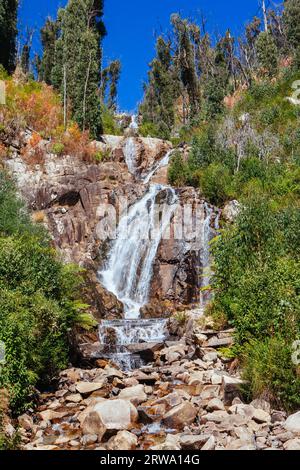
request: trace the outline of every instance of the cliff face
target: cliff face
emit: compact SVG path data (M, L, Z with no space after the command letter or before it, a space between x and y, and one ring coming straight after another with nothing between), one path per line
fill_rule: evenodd
M99 235L99 227L106 217L105 206L109 205L114 208L117 219L125 199L129 205L140 199L147 189L147 185L142 182L142 177L154 167L167 153L171 147L169 143L156 139L149 138L104 136L103 142L96 142L97 147L105 157L105 162L86 162L71 156L58 156L48 153L48 142L44 143L43 159L37 163L27 161L22 155L22 144L14 146L11 158L4 163L15 179L20 193L27 203L34 219L46 225L50 231L55 245L66 262L74 262L88 269L96 289L92 296L99 300L95 310L97 317L110 316L120 316L123 308L112 295L106 292L96 281L96 272L105 261L110 243ZM160 302L167 299L173 302L188 304L199 299L200 278L203 272L202 237L193 235L187 240L173 238L162 240L155 263L153 280L151 288L151 301ZM212 208L208 208L194 189L189 188L178 191L180 207L187 204L193 208L190 217L196 218L196 206L200 212L200 219L204 222L210 212L209 224L213 225L214 216ZM151 182L167 184L167 169L163 168L153 176ZM172 222L171 235L174 231L176 215ZM202 235L210 237L210 233Z

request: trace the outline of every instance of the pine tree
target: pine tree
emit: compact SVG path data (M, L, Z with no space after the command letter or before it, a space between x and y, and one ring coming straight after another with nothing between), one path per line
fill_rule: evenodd
M58 38L59 30L59 22L48 18L45 24L41 30L41 41L43 49L43 54L40 65L40 71L39 76L40 80L45 82L48 84L52 84L52 71L54 66L55 50L56 42Z
M120 77L121 71L121 64L119 60L114 60L116 61L111 62L109 66L109 78L110 86L109 93L108 108L114 111L116 110L117 88Z
M16 49L17 26L17 22L18 0L0 0L0 64L5 68L7 72L12 73L15 67Z

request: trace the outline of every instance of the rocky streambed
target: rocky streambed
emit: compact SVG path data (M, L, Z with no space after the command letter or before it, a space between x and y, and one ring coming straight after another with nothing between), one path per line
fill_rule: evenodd
M125 372L110 360L97 360L97 367L90 369L69 368L60 374L56 391L39 395L37 409L18 418L23 450L217 450L300 450L300 413L288 417L284 412L272 409L270 403L261 399L244 404L241 393L242 381L238 372L233 372L234 363L222 357L220 347L232 344L232 330L217 332L208 329L202 330L197 321L191 318L184 328L173 318L169 324L172 332L184 332L181 338L148 347L153 349L153 361L135 370Z

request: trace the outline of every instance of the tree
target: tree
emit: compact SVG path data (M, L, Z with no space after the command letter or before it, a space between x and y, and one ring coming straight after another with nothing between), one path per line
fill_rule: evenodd
M15 67L16 49L17 25L17 20L18 0L0 0L0 45L1 43L0 52L0 64L5 68L7 72L12 73Z
M285 9L283 15L284 26L287 37L288 43L295 49L299 48L300 40L300 5L299 0L285 0L284 5Z
M40 70L39 77L41 81L45 81L48 85L52 83L52 71L54 66L55 52L56 40L57 42L59 31L59 22L51 19L52 18L47 18L45 25L41 28L41 41L43 49L43 54L40 65Z
M109 93L107 105L109 109L115 111L116 109L117 90L118 84L120 78L121 70L121 63L118 59L110 63L102 72L101 79L101 93L102 101L105 102L108 84L109 86Z
M103 12L103 0L69 0L66 7L58 11L58 19L54 22L48 19L42 31L44 50L42 61L42 77L60 91L64 105L65 117L67 108L71 106L74 119L82 129L89 129L92 136L97 137L101 132L100 92L101 72L101 41L106 31L102 20Z
M256 43L257 54L260 67L262 68L263 73L267 74L270 77L274 77L278 69L278 50L274 39L272 35L268 32L262 32L259 36Z
M32 42L34 31L30 29L27 29L26 38L25 42L23 46L21 55L20 60L20 61L21 68L25 75L29 74L30 68L30 56L31 52Z

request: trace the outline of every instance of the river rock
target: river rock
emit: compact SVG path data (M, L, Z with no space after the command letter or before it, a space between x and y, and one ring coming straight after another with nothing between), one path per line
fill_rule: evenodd
M194 422L195 418L196 418L197 412L196 408L189 402L185 402L173 408L167 413L164 416L162 421L164 425L165 425L172 429L181 429L185 426L190 424Z
M107 448L108 450L117 451L128 451L133 450L137 447L138 441L137 437L133 434L127 431L119 431L116 436L114 436L109 440L107 444Z
M147 396L145 392L145 388L144 385L138 385L124 389L119 393L118 398L126 400L128 400L136 406L146 401L147 400Z

